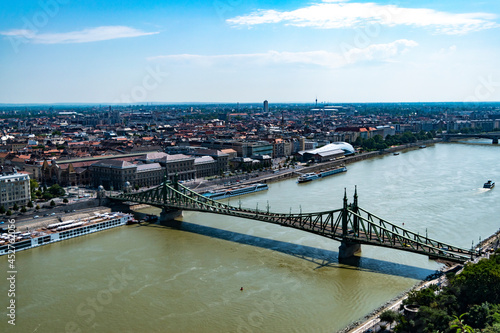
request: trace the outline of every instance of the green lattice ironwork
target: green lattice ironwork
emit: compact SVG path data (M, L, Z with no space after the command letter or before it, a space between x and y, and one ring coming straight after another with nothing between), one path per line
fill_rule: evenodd
M110 197L111 199L151 205L169 210L184 210L206 212L256 220L285 226L313 233L342 242L363 244L386 247L426 255L433 258L456 262L464 262L480 254L476 251L461 248L432 239L396 225L374 215L358 206L357 192L355 192L353 204L349 204L345 193L342 209L320 212L292 214L276 213L232 206L205 197L174 181L173 183L166 182L155 188L146 191L135 193L123 193L119 195Z

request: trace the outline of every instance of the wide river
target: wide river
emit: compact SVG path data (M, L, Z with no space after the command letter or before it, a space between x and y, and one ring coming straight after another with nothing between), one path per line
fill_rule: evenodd
M416 284L442 266L424 256L383 248L364 246L358 260L342 264L338 262L338 242L300 231L261 222L202 213L184 212L182 228L178 230L156 225L122 227L16 253L16 326L7 324L6 309L8 305L7 256L0 257L3 277L0 281L0 332L314 332L337 332ZM376 215L433 238L467 248L495 232L500 226L500 188L485 190L481 187L488 178L500 182L500 147L488 141L472 141L468 143L444 144L363 161L348 166L348 172L300 185L291 180L271 184L268 191L231 199L230 204L262 209L278 212L321 211L341 208L345 187L351 202L355 184L358 189L360 206Z

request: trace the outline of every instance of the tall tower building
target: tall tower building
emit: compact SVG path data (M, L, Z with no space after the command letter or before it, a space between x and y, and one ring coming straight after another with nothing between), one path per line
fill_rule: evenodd
M269 107L268 102L266 99L263 103L264 113L268 113L269 111Z

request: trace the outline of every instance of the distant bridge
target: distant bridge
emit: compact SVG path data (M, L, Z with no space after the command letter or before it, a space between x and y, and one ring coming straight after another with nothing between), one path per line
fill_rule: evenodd
M274 213L267 210L250 209L228 205L205 197L191 190L175 181L171 183L165 181L157 187L146 191L135 193L122 193L109 199L152 205L163 209L159 222L166 222L174 216L179 216L182 210L204 212L256 220L301 230L339 241L341 245L339 251L340 259L349 257L360 250L361 244L385 247L425 255L433 259L441 259L453 262L464 262L480 255L477 251L460 248L446 243L429 238L396 225L374 215L358 206L358 200L357 191L355 191L353 204L349 204L346 193L344 195L342 208L334 210L319 212L292 214Z
M443 137L444 141L450 141L451 139L455 139L476 138L482 138L491 139L493 144L499 144L500 132L491 132L493 133L488 133L468 134L443 134Z

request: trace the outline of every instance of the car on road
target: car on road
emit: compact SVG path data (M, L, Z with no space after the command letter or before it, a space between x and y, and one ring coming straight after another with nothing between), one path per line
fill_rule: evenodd
M40 218L38 217L40 216L36 215L32 217L34 218L32 219L35 219Z

